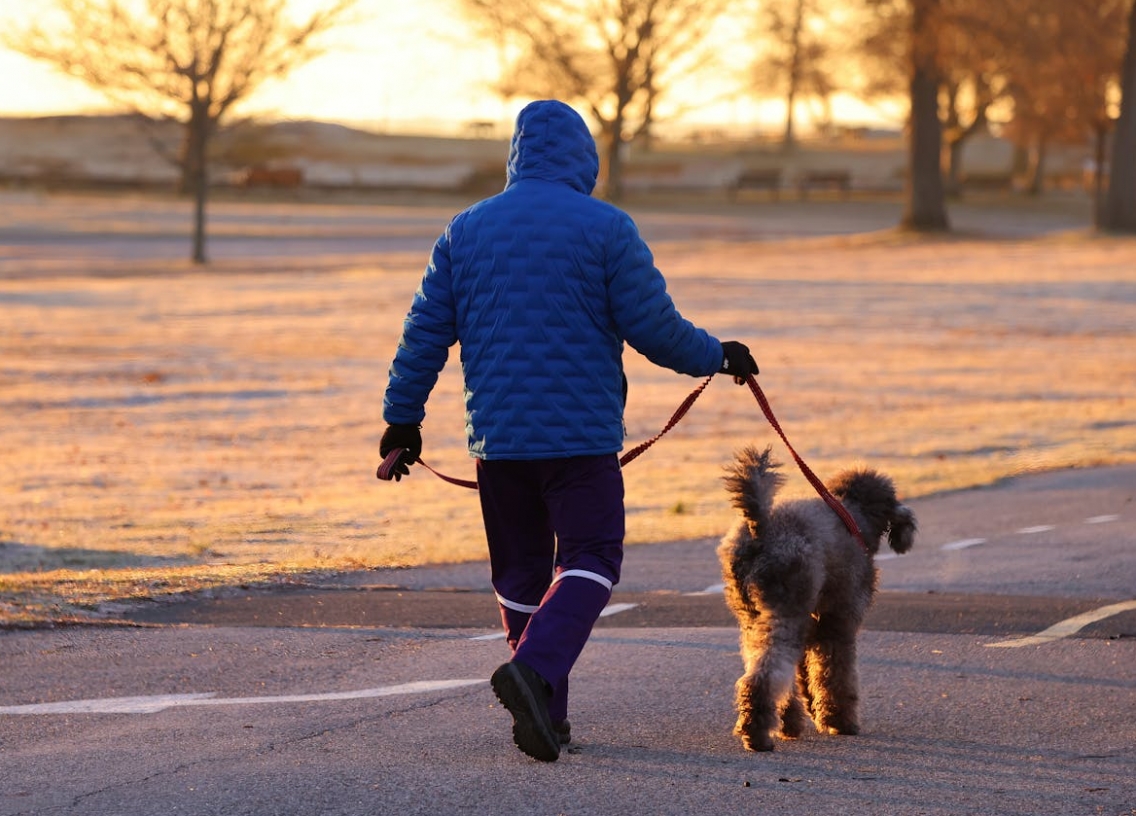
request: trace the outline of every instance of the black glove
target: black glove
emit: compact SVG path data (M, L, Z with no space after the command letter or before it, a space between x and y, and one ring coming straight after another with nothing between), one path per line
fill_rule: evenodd
M725 341L721 343L724 357L724 361L720 373L730 374L738 385L744 385L747 377L751 375L756 376L759 372L758 367L747 346L737 341Z
M422 447L422 440L419 426L410 424L390 424L384 432L380 442L380 455L384 460L395 449L401 448L405 450L394 465L392 476L398 482L403 475L409 475L409 467L417 461L421 453Z

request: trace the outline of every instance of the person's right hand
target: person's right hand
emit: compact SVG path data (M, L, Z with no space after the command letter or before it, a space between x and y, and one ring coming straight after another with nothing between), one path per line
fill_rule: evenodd
M398 482L402 476L409 474L409 467L419 460L422 448L422 441L420 429L417 425L405 424L390 424L384 432L380 442L380 454L384 461L390 453L397 449L404 449L393 468L391 476Z
M736 341L722 341L722 347L724 359L720 372L731 375L736 383L740 385L745 384L747 378L752 375L756 376L759 372L758 366L746 345Z

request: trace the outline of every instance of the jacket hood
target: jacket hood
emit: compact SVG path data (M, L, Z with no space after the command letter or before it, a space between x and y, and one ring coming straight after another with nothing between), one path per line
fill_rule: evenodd
M568 105L554 100L544 100L529 103L519 112L511 143L507 167L507 187L520 180L533 179L564 183L587 195L592 193L598 176L599 162L595 142L582 117Z

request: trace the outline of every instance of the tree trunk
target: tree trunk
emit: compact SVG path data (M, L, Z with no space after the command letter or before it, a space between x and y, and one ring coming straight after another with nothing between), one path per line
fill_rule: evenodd
M800 84L801 66L801 36L804 22L805 0L797 0L794 21L791 36L791 49L786 119L782 148L787 153L795 150L796 142L794 130L795 120L795 104Z
M203 165L198 179L194 196L194 220L192 250L192 261L196 264L207 264L206 248L205 215L207 191L207 180Z
M1030 154L1030 158L1026 194L1031 197L1038 197L1043 193L1044 189L1045 170L1048 151L1046 138L1043 134L1037 140Z
M938 80L937 57L931 19L938 9L940 0L915 0L912 21L912 44L913 66L910 88L911 105L907 203L901 226L920 231L945 231L949 229L942 172L942 128L938 111Z
M206 246L205 212L208 187L208 169L207 165L208 145L213 123L208 116L208 108L200 104L192 104L189 120L186 124L185 141L182 160L182 190L193 197L194 211L191 259L194 264L203 264L207 263Z
M962 155L966 137L961 136L948 142L949 165L945 191L948 196L958 199L962 194Z
M606 199L612 202L618 202L622 200L624 195L623 182L623 153L624 143L622 137L622 120L617 118L612 124L606 140L606 158L607 172L604 193Z
M1104 208L1104 168L1107 158L1107 150L1108 132L1105 124L1099 123L1096 128L1094 163L1094 172L1092 180L1094 206L1093 204L1094 223L1098 225L1102 224Z
M1102 216L1098 223L1099 227L1109 231L1136 234L1136 4L1134 2L1129 20L1128 43L1121 76L1122 98L1120 111L1113 137L1109 187ZM1104 169L1098 167L1098 173Z
M792 152L795 148L796 143L794 131L794 112L796 92L794 85L790 85L790 90L787 96L787 108L786 119L782 142L782 150L787 153Z
M948 138L948 157L949 164L946 182L946 194L953 199L961 197L963 190L963 151L966 143L974 136L986 128L988 123L986 106L980 104L970 125L962 128L961 119L957 112L957 94L952 94L951 111L948 117L949 130L951 134Z

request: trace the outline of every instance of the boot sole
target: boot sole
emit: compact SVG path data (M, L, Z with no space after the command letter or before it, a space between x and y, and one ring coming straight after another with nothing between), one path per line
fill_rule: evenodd
M520 672L512 663L506 663L491 676L491 685L498 699L514 718L513 737L515 745L523 752L538 761L551 762L558 760L560 750L559 737L540 715L542 703L538 700Z

